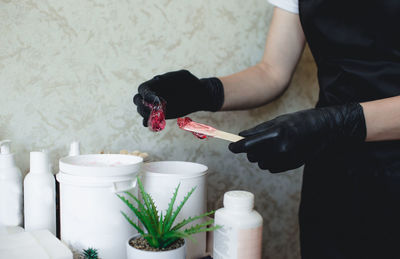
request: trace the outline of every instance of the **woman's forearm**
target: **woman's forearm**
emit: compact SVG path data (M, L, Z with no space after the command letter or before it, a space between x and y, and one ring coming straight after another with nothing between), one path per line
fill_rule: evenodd
M297 14L290 13L279 8L275 8L267 37L263 59L260 63L243 71L236 73L232 75L220 78L224 87L225 100L223 105L222 110L233 110L253 108L263 105L271 101L280 95L286 88L289 83L293 73L303 51L305 43L305 37Z
M367 134L366 141L375 141L396 140L400 140L400 96L393 97L369 102L361 103L362 107L363 107L367 130Z
M258 107L270 102L281 94L285 90L286 86L273 76L272 70L262 64L258 64L245 70L232 75L220 78L224 86L225 100L222 110L237 110Z

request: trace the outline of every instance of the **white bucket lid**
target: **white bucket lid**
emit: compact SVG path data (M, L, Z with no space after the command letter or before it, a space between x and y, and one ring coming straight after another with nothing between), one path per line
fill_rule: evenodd
M138 156L117 154L91 154L89 155L70 156L59 159L59 164L60 172L66 174L79 176L96 177L113 177L118 176L131 175L139 171L144 159Z
M190 178L199 177L207 174L208 167L204 165L197 163L181 161L161 161L157 162L153 162L145 163L143 167L143 171L147 177L151 175L158 177L175 175L180 178Z

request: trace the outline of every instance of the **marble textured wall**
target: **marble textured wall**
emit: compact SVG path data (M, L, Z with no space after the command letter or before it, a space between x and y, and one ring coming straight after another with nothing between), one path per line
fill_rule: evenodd
M67 144L74 139L81 140L83 152L90 153L105 150L116 152L122 149L147 151L153 159L194 161L206 164L210 167L208 204L210 209L220 206L223 192L234 189L246 189L255 193L257 210L264 216L264 258L299 258L297 212L301 182L301 169L277 175L270 174L247 162L244 156L236 156L229 152L226 142L219 140L200 141L180 131L173 122L168 122L166 130L155 135L141 126L141 120L132 103L132 97L139 83L157 74L182 68L188 69L198 76L226 75L240 70L254 64L260 60L273 7L264 0L198 1L176 0L133 0L119 1L103 0L67 1L45 0L22 0L18 1L0 0L0 139L10 138L14 141L13 148L18 154L17 161L25 173L29 164L29 151L46 149L50 151L54 171L58 170L57 159L67 154ZM249 111L229 112L214 114L202 112L192 115L193 119L233 132L238 132L281 114L313 106L317 95L315 67L310 54L306 51L294 77L290 88L281 99L265 107Z

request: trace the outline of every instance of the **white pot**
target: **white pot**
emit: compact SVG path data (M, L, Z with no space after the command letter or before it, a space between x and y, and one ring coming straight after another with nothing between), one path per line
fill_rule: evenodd
M206 212L207 187L206 182L207 170L207 166L197 163L178 161L161 161L159 162L152 162L144 164L143 169L143 183L145 191L149 193L153 198L158 209L165 212L167 209L171 198L176 187L180 184L179 190L174 208L175 210L186 194L195 186L196 189L184 206L176 219L175 224L186 218L197 216ZM197 242L187 240L187 259L196 259L206 256L206 232L201 232L192 236ZM186 227L190 227L197 224L203 223L205 219L201 219L190 224Z
M129 243L130 240L137 238L141 235L137 234L127 240L126 247L127 259L185 259L186 255L186 243L185 241L184 245L176 249L167 251L146 251L137 249L131 246Z

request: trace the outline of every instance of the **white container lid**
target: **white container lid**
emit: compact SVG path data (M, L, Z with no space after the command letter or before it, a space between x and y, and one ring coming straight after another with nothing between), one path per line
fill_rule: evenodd
M239 210L244 210L248 211L253 209L254 205L254 196L255 195L250 192L244 191L240 191L236 190L238 191L229 191L224 194L224 198L223 201L224 207L228 209Z
M66 174L79 176L96 177L111 177L127 175L131 175L134 173L139 171L142 163L144 159L138 156L115 154L91 154L89 155L70 156L59 159L59 164L60 172Z
M15 259L36 258L55 258L72 259L73 255L70 249L62 242L47 230L38 230L34 231L24 231L8 235L0 236L0 258L11 258Z

